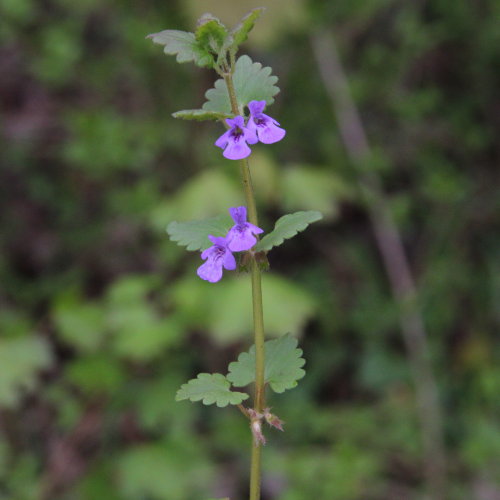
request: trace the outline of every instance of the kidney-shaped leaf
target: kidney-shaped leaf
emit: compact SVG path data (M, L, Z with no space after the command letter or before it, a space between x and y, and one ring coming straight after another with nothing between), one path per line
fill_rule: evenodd
M233 82L237 99L240 114L243 114L244 107L252 100L264 100L271 105L274 101L273 97L279 92L279 88L275 85L278 80L276 76L271 75L272 69L269 67L264 67L259 63L254 63L247 55L243 55L236 61L233 77ZM231 113L231 105L226 84L222 78L215 82L214 88L208 90L205 95L207 100L203 105L203 110L224 113Z
M224 407L230 404L235 405L239 404L244 400L248 399L248 394L239 392L234 392L230 390L231 386L230 382L222 374L214 373L216 374L200 373L196 379L192 379L187 383L182 385L176 395L176 401L188 399L193 402L202 400L203 404L208 405L215 403L218 407Z
M304 376L305 372L302 368L306 361L302 358L302 350L296 347L298 343L296 339L287 334L281 338L265 342L265 382L270 384L271 388L277 393L281 393L296 386L298 380ZM243 387L255 381L255 344L250 349L248 353L239 354L238 361L230 363L227 379L238 387Z

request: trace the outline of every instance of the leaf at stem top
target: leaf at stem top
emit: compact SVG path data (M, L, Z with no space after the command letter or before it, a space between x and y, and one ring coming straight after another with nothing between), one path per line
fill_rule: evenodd
M197 23L197 27L195 31L195 37L201 47L208 52L212 52L214 54L218 54L224 45L229 34L228 30L220 20L211 14L207 13L201 16Z
M191 110L181 110L176 112L171 115L176 118L187 120L205 121L208 120L223 120L227 118L231 118L233 115L229 113L223 113L211 111L207 111L202 109L195 109Z
M177 62L182 63L193 61L197 65L201 67L213 67L213 57L208 50L201 45L193 33L177 30L165 30L158 33L148 35L147 38L151 38L153 42L164 46L164 52L169 55L176 55Z
M236 61L233 77L233 82L240 114L243 114L244 108L251 100L264 100L271 105L274 101L273 97L279 92L279 88L275 85L278 80L277 76L271 75L272 71L271 67L264 67L259 63L254 63L247 55L243 55ZM203 104L202 108L207 111L212 111L224 113L231 113L231 105L226 84L222 78L215 82L214 88L208 90L205 95L207 101Z
M317 211L299 211L282 217L276 222L274 230L262 238L254 248L255 251L268 251L274 247L281 245L285 239L291 238L301 231L305 230L310 223L320 220L323 217L321 213Z
M262 14L266 8L260 7L252 10L242 18L240 22L230 32L233 38L233 42L230 48L233 54L236 54L238 48L248 37L249 32L253 29L255 23Z
M195 221L183 222L172 221L167 227L167 232L172 240L192 251L200 250L204 250L212 245L211 241L208 239L208 235L219 236L225 236L233 223L232 219L227 215L222 215L213 218Z
M305 375L305 371L301 367L306 363L302 356L302 350L297 347L298 341L288 334L280 338L265 342L265 371L264 378L266 383L269 383L273 391L281 393L288 389L294 388L297 384L297 381ZM229 372L226 378L237 387L243 387L255 381L255 345L253 345L247 353L240 354L237 361L229 364Z
M187 383L181 386L176 395L176 401L188 399L194 402L202 400L203 404L208 405L215 403L218 407L224 407L229 404L236 405L249 398L248 394L240 392L235 392L231 391L231 384L222 374L216 373L214 374L200 373L196 379L192 379Z

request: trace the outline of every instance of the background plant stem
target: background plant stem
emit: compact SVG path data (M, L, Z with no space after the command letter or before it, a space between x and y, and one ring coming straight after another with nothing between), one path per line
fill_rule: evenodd
M251 276L254 331L254 340L256 352L254 410L258 413L262 413L265 399L264 372L265 353L264 348L264 330L262 296L261 277L260 269L256 260L251 259ZM258 219L248 160L243 158L240 162L240 170L248 214L248 221L258 226ZM261 486L261 445L252 439L250 482L250 500L259 500ZM231 74L225 74L224 78L227 86L233 114L238 115L239 111L234 87Z
M369 215L375 237L391 287L393 296L399 307L399 321L413 377L424 452L424 468L428 491L432 500L443 500L446 496L446 463L443 439L442 415L437 386L431 362L428 338L423 319L417 303L417 293L414 280L402 240L383 192L379 178L375 171L364 168L371 155L371 151L359 113L351 97L348 82L338 54L334 38L329 33L313 36L311 41L320 75L330 98L344 145L355 169L357 181Z

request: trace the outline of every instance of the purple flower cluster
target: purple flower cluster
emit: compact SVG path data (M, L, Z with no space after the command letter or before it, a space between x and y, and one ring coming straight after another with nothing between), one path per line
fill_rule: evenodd
M247 211L245 206L229 208L229 212L235 223L235 225L230 229L225 237L208 236L213 245L201 253L201 258L206 261L198 268L197 273L200 278L213 283L219 281L222 277L223 269L232 270L236 269L236 261L232 253L249 250L256 244L257 240L254 234L261 234L263 230L247 221Z
M246 124L243 116L237 116L232 119L226 119L226 123L230 127L214 144L224 150L223 156L232 160L238 160L250 156L251 150L248 144L253 145L260 141L265 144L271 144L280 141L286 134L285 130L279 127L279 123L271 117L263 113L266 104L266 100L258 101L253 100L248 105L250 114Z

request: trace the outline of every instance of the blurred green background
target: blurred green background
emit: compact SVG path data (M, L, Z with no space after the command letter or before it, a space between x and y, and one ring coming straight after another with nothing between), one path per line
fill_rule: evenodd
M199 106L214 77L209 71L177 63L144 36L167 28L193 30L197 17L209 10L231 26L252 7L269 7L242 51L273 69L282 90L269 112L288 130L285 140L271 147L255 146L251 164L265 230L287 211L316 208L325 214L324 221L270 254L272 270L264 279L268 335L297 334L307 360L307 375L295 390L271 397L269 403L286 423L285 434L269 431L264 457L264 500L373 500L424 499L423 454L411 374L388 281L312 49L310 38L323 31L333 34L374 152L368 167L380 177L415 274L443 410L449 477L447 496L453 500L500 500L500 375L498 329L500 318L500 209L499 172L500 4L496 0L460 1L346 0L190 1L124 0L0 0L0 500L193 500L217 497L246 498L250 439L247 423L235 408L217 409L173 400L179 386L200 371L221 372L250 343L249 279L232 273L215 287L195 277L200 258L168 241L164 229L169 222L215 215L243 202L236 164L225 160L213 145L221 126L173 120L171 112Z

